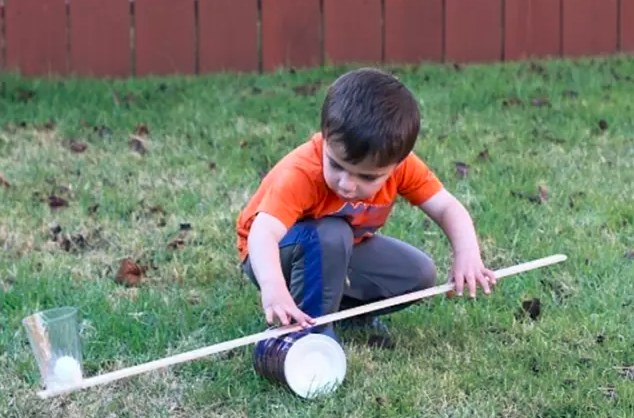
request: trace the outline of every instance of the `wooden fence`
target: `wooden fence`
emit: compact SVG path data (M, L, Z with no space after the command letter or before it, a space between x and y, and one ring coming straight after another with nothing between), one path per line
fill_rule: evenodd
M48 74L106 77L209 73L222 71L237 72L270 71L280 67L305 67L329 64L359 63L486 62L559 56L572 57L634 52L634 0L0 0L0 68L30 76L43 76Z

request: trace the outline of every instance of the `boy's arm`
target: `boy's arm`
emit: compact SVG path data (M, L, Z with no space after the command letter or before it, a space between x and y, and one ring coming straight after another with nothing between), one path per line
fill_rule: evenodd
M269 324L273 323L274 318L278 317L283 325L288 325L292 317L303 327L307 327L315 322L312 318L300 310L296 305L286 285L279 260L280 258L278 244L286 233L287 228L281 221L265 212L260 212L256 217L251 227L248 242L249 259L255 276L260 286L263 309L265 310L266 319Z
M447 190L443 189L419 206L434 222L440 226L451 243L454 254L454 262L452 270L452 275L455 282L457 294L461 296L463 292L465 282L469 285L471 297L475 297L477 284L480 283L485 293L490 294L490 284L495 284L495 274L490 270L485 268L482 261L476 233L472 219L465 207Z
M463 205L451 194L445 189L440 181L421 159L412 152L398 169L396 177L399 185L399 193L413 205L417 206L425 212L434 222L440 226L451 243L454 254L454 261L452 269L452 276L456 286L456 293L462 295L465 280L470 288L470 295L475 298L477 282L481 283L485 293L490 293L489 283L495 284L495 274L484 267L481 259L479 247L472 219Z
M273 323L274 318L278 317L283 325L287 325L294 319L304 327L314 323L314 319L302 312L296 305L285 282L280 262L279 243L296 220L319 199L321 194L319 188L310 175L297 167L292 167L280 172L271 183L257 208L257 214L251 226L247 242L249 258L255 277L260 287L263 308L269 324Z

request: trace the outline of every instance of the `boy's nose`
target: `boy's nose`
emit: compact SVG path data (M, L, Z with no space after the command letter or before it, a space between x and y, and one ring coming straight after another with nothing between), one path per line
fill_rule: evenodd
M349 192L354 191L355 186L354 183L348 174L345 173L340 177L339 186L343 191L345 191Z

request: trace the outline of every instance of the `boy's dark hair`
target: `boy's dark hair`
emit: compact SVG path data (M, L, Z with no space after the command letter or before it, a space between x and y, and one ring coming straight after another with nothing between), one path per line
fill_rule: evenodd
M341 146L345 154L345 161L355 165L370 156L379 167L400 163L412 151L420 129L420 112L416 98L402 83L388 73L372 68L362 68L348 72L337 79L329 88L322 107L321 116L321 132L327 142Z

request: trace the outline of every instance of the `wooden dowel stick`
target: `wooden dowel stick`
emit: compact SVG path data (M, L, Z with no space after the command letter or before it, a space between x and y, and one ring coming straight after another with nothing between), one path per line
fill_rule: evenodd
M78 383L61 388L43 390L38 392L38 396L43 399L111 382L161 368L207 356L227 350L254 343L270 338L275 338L293 332L302 330L301 325L288 325L205 347L164 358L85 379ZM398 296L315 318L315 326L324 324L420 299L447 292L454 289L454 284L446 284ZM494 272L498 279L530 270L561 262L568 258L564 255L558 254L498 270Z

